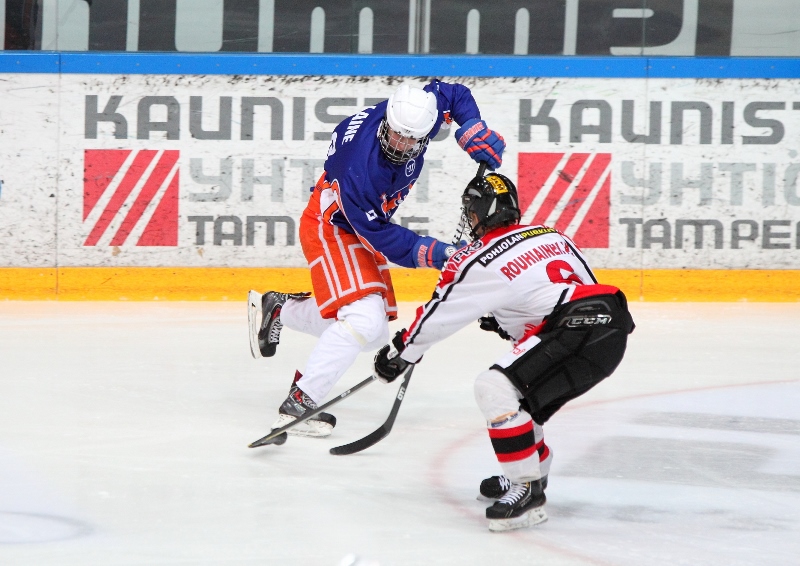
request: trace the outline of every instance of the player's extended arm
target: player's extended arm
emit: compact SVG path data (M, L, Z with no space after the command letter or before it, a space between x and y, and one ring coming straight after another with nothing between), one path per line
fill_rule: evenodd
M473 322L484 313L493 311L509 301L502 283L493 272L475 273L476 269L465 273L451 269L452 261L445 269L432 299L417 311L417 316L404 337L405 350L401 354L403 359L415 364L431 346L455 333Z
M460 147L466 151L475 162L486 162L491 171L497 169L502 163L502 155L506 146L504 139L501 135L488 127L485 121L481 119L481 115L473 96L468 88L460 84L452 84L434 80L424 88L438 96L440 109L449 110L451 118L461 127L454 133Z
M365 246L373 252L380 252L390 261L400 266L412 268L429 267L441 269L447 261L456 251L456 247L428 236L420 236L405 227L391 223L383 218L383 214L375 211L381 205L364 200L358 202L352 191L343 188L339 197L339 205L350 225ZM363 207L369 207L366 211Z

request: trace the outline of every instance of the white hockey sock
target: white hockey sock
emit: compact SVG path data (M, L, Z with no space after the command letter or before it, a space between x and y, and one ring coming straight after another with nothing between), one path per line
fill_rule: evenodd
M543 446L543 452L540 451L539 460L539 464L540 472L542 477L547 476L549 473L553 457L552 448L544 442L544 437L543 428L534 422L534 431L536 447Z
M527 412L519 410L519 392L503 374L495 370L488 370L483 372L476 378L475 387L476 400L486 419L490 439L504 475L513 482L519 483L542 478L538 452L536 448L535 425Z

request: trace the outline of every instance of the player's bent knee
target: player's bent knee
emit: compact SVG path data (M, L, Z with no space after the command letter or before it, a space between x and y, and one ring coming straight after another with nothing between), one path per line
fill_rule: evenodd
M356 339L363 350L369 350L384 344L388 341L389 337L388 323L382 297L376 294L365 297L339 310L338 316L339 322L347 332L351 334Z
M390 339L390 333L388 323L388 321L384 321L384 322L377 337L373 340L371 342L367 342L365 346L362 347L362 350L366 352L372 351L377 349L388 343Z
M475 399L485 418L489 421L517 412L519 407L519 393L504 374L498 371L489 369L483 372L477 376L474 386Z

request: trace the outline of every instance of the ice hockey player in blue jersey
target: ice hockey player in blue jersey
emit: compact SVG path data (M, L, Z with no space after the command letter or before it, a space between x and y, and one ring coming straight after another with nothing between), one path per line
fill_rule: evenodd
M251 350L255 358L274 356L283 326L320 337L302 372L297 371L288 396L279 409L279 417L272 428L284 426L322 401L360 352L375 350L389 339L388 321L396 318L397 308L387 262L410 268L442 268L456 247L389 222L419 177L429 140L454 121L459 127L454 134L459 145L476 161L495 171L501 164L505 143L502 136L487 126L468 87L434 80L422 89L403 83L387 101L368 107L341 122L333 132L323 173L316 185L300 222L301 247L311 270L313 300L309 293L249 292ZM328 436L336 422L332 415L322 413L292 429L291 433L308 436ZM287 437L281 434L275 443L282 443ZM258 309L262 314L260 323L256 321Z
M411 231L388 222L420 175L429 138L436 136L442 126L449 127L452 120L463 125L456 134L461 145L478 161L487 161L492 169L499 167L504 143L501 137L487 129L469 89L461 85L433 81L423 91L404 85L390 100L365 109L339 124L334 131L325 167L328 182L339 181L339 209L331 219L332 223L358 235L372 251L379 251L390 261L404 267L441 267L446 257L446 245L431 238L421 238ZM412 111L419 114L407 117Z

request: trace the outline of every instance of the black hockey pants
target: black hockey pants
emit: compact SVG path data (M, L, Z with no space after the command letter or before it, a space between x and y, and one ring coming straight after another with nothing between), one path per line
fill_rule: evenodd
M626 298L619 290L616 294L604 294L582 298L559 306L547 317L545 325L538 335L542 341L506 368L495 365L491 368L505 374L523 395L522 407L531 414L535 422L542 425L567 402L581 395L612 374L622 359L626 348L628 334L632 332L635 326L628 310Z

